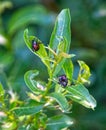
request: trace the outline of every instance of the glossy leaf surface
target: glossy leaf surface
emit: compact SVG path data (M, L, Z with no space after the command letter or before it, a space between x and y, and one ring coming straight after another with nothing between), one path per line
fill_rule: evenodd
M61 93L57 93L55 92L49 95L56 100L56 101L60 106L63 112L65 112L69 111L69 106L68 102L65 97L65 95L64 97Z
M74 67L72 62L71 59L66 59L63 65L63 68L66 74L68 79L72 80L73 73L73 69Z
M26 115L35 114L41 111L39 110L42 110L43 106L44 105L38 105L40 106L36 106L26 107L18 107L13 109L12 111L18 116L22 116Z
M54 51L55 49L57 53L58 50L57 49L60 44L61 44L62 48L61 46L61 51L68 52L70 45L71 39L70 24L71 21L69 9L63 9L58 16L55 23L54 29L51 36L50 42L50 46ZM63 47L63 51L62 49Z
M59 116L55 116L48 119L47 126L47 130L60 130L64 128L66 128L72 125L73 124L73 120L67 116L65 115L57 115Z
M4 96L5 92L1 83L0 84L0 103L4 98Z
M41 90L43 89L40 89L38 85L40 84L38 83L37 82L34 78L40 73L36 70L31 70L27 72L26 72L24 76L24 79L26 84L30 90L34 93L38 94L44 91Z
M34 36L28 36L28 30L27 28L24 32L24 40L28 48L36 55L41 58L42 62L49 68L50 68L50 64L48 60L49 59L45 48L43 44L39 39ZM33 51L32 44L33 39L34 40L38 42L39 42L39 50L37 51Z
M81 83L90 83L89 78L91 75L90 70L88 66L85 62L81 61L78 61L78 62L80 66L79 74L78 77L78 81Z
M61 51L62 52L68 52L70 47L71 38L70 25L71 21L69 9L63 9L57 17L55 24L54 29L51 36L50 40L50 44L49 44L52 49L58 54L57 63L57 65L54 72L54 76L58 74L57 73L61 70L61 68L65 61L65 59L67 56L62 55ZM50 51L49 55L50 53L50 57L53 57L53 55Z
M91 96L89 92L82 84L77 84L79 85L71 86L67 87L66 89L68 93L67 96L74 101L88 108L94 109L96 106L96 100Z

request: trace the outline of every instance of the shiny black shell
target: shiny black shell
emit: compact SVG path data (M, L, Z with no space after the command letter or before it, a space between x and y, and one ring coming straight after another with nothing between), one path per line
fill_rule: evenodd
M68 83L68 79L67 79L66 75L62 75L58 77L58 82L61 86L66 87Z
M32 50L34 51L38 51L40 49L39 44L40 43L37 43L34 39L32 42Z

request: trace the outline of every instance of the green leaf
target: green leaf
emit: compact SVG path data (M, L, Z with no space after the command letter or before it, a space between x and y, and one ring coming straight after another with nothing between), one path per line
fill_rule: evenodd
M2 126L2 130L13 130L17 129L17 125L15 121L9 122L4 121L6 122L1 124L4 124Z
M0 84L0 102L3 101L5 92L1 83Z
M63 112L65 112L69 111L69 105L65 97L65 96L60 93L53 92L53 93L49 95L56 100L56 101L60 106Z
M63 68L69 80L70 79L72 82L73 73L73 69L74 67L72 62L71 59L66 59L63 65Z
M13 35L14 33L15 32L19 29L28 25L28 24L32 24L45 25L51 24L54 20L55 15L53 13L49 13L43 6L39 5L35 6L37 5L30 5L32 6L24 7L21 9L20 9L13 14L10 20L8 25L8 29L10 34Z
M70 15L69 9L63 9L58 16L55 23L54 29L51 36L50 41L50 47L57 52L61 49L61 51L66 52L68 52L70 47L71 38L70 25L71 20Z
M0 84L0 96L4 95L5 92L1 83Z
M51 49L52 49L58 54L57 57L57 61L54 73L53 75L56 76L61 69L63 64L64 64L65 60L65 58L68 56L64 55L64 54L68 52L70 47L71 38L70 25L71 20L70 15L69 9L63 9L58 16L55 23L54 29L51 36L50 40L50 44L49 44ZM50 57L54 57L54 56L51 52L49 53ZM66 52L63 54L61 53Z
M27 72L26 72L24 76L24 78L25 82L28 87L33 93L38 94L44 92L44 90L43 86L39 87L41 85L37 82L36 82L34 78L40 73L36 70L31 70Z
M62 67L66 60L67 59L71 58L71 55L70 55L66 53L62 52L57 55L57 60L55 69L53 75L56 76L62 68Z
M49 70L50 68L50 64L48 60L49 59L45 48L41 41L36 37L34 36L28 36L28 30L27 28L24 32L24 40L28 48L36 55L41 58L42 62L48 67ZM39 43L39 48L41 48L37 51L33 51L32 46L32 40L38 41Z
M38 105L38 106L24 107L18 107L11 110L18 116L22 116L27 115L35 114L39 112L43 109L43 105Z
M66 128L72 125L73 124L73 120L69 117L65 115L61 114L63 115L54 116L48 119L47 126L47 128L45 129L50 130L60 130L64 128Z
M5 72L4 73L2 69L0 69L0 81L1 83L4 88L4 90L8 89L8 87L9 87L7 78Z
M61 68L65 61L65 58L62 59L62 60L57 63L54 71L53 74L54 77L57 75L62 68Z
M90 108L94 109L96 106L96 100L92 97L87 89L81 84L78 84L74 86L70 86L66 88L66 89L68 93L66 96L70 98L74 101L88 108Z
M59 93L63 93L65 89L64 88L60 86L61 85L57 83L59 82L57 82L56 81L55 92Z
M78 77L77 81L79 81L81 83L90 83L89 78L91 75L90 70L87 64L84 64L86 63L82 61L78 61L78 62L80 66L79 74Z

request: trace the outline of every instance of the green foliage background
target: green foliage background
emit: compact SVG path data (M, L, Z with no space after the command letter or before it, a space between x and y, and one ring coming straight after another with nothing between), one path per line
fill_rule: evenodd
M25 72L32 69L36 69L40 70L40 74L39 79L47 80L47 71L43 65L42 65L40 60L31 53L26 46L23 39L23 33L25 28L27 28L31 31L28 33L35 35L41 39L45 44L48 44L49 40L53 27L55 18L60 11L64 8L69 8L71 13L72 25L71 24L72 40L70 49L70 53L78 55L73 59L75 67L75 78L79 69L75 59L83 60L90 66L92 74L91 79L91 85L89 86L89 90L93 96L94 96L98 103L98 104L94 112L74 103L73 111L70 115L75 119L75 125L71 128L74 130L94 130L92 129L101 130L106 130L106 97L105 93L106 89L106 24L105 26L106 20L106 4L105 0L45 0L9 0L11 1L0 0L0 81L7 90L13 88L14 92L18 93L21 100L23 100L27 97L25 91L28 91L24 81L24 76Z

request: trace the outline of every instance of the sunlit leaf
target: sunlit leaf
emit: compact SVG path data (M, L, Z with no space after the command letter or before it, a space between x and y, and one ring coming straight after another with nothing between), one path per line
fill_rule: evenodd
M68 52L69 50L71 39L70 24L71 21L69 9L63 9L58 16L55 23L54 29L51 36L50 43L50 47L57 52L59 51L56 49L60 49L61 47L61 51Z
M55 24L54 29L51 36L50 41L50 46L58 55L59 53L57 60L57 64L55 68L54 75L54 76L60 71L62 66L65 61L65 58L68 57L64 54L66 53L62 54L61 52L68 52L70 47L71 38L70 25L71 20L70 15L69 9L64 9L64 11L63 9L57 17ZM49 55L50 53L50 57L53 57L53 55L50 51Z
M24 40L27 46L35 55L39 56L44 64L49 68L50 68L50 64L48 60L46 60L46 57L48 59L48 56L45 48L43 44L39 39L34 36L28 36L28 30L27 28L24 32ZM39 50L37 51L33 51L32 44L32 40L36 40L35 41L39 42Z
M62 68L61 68L64 62L65 62L65 58L61 59L60 59L59 63L57 63L55 69L53 73L53 76L55 76L59 73ZM61 57L60 56L60 58L61 58Z
M55 87L55 92L60 93L64 92L64 88L60 86L61 85L56 82L57 83Z
M0 84L0 97L2 94L3 96L5 92L1 83Z
M68 78L68 79L72 80L73 73L73 69L74 67L72 62L71 59L66 59L63 65L63 68Z
M4 122L6 123L2 125L2 130L12 130L16 129L17 125L15 121L11 122Z
M39 87L41 86L40 85L35 79L35 77L40 73L36 70L31 70L27 72L26 72L24 76L24 79L26 84L30 90L34 93L38 94L44 92L44 88L45 90L44 86Z
M67 96L68 97L74 101L88 108L90 108L94 109L96 106L96 100L91 96L89 92L82 84L77 84L79 85L71 86L67 87L66 89L68 93Z
M24 107L19 107L15 108L12 110L17 116L21 116L28 115L35 114L41 111L43 107L43 105L38 105L38 106Z
M90 83L89 78L91 75L90 70L87 64L84 64L86 63L82 61L78 61L79 65L80 65L80 69L78 77L78 81L81 83Z
M56 101L60 106L63 112L65 112L69 111L69 106L68 102L65 97L65 96L60 93L53 92L55 93L50 94L50 97L54 98Z
M54 117L49 118L47 124L47 128L45 129L50 130L60 130L64 128L66 128L72 125L73 123L73 119L71 119L71 118L67 116L62 114L63 115L52 116Z
M0 102L3 100L5 92L1 83L0 84Z

